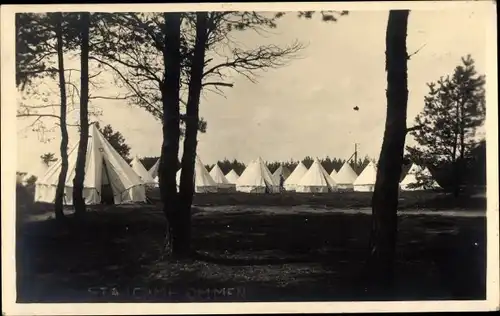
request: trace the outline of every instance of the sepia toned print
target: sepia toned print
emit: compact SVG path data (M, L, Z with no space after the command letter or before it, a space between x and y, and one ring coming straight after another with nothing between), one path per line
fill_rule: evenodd
M155 11L113 10L113 6L94 6L92 10L14 10L11 19L15 43L10 62L16 64L11 83L17 99L6 106L15 108L16 139L14 236L15 306L73 303L217 303L342 302L441 301L486 302L493 297L488 282L498 280L498 273L490 274L492 261L498 268L498 251L490 252L490 215L498 197L489 194L499 180L490 176L491 134L492 89L489 52L490 6L437 7L433 10L387 7L383 10L351 9L347 3L328 10L290 10L206 9ZM287 312L299 312L304 305Z

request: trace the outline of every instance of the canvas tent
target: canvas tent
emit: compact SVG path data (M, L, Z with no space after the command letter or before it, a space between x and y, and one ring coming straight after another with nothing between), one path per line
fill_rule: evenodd
M155 180L153 179L149 173L145 168L138 157L139 156L135 156L133 160L131 162L131 167L146 185L152 185L156 184Z
M237 180L238 180L239 176L234 170L230 170L225 176L229 183L236 184Z
M372 162L370 162L364 169L356 179L353 183L353 187L354 191L363 192L373 192L375 186L377 169L376 165Z
M39 161L36 169L34 174L32 175L35 176L37 178L36 182L40 181L43 178L50 168L52 166L58 163L60 161L56 161L48 164L42 161ZM32 176L27 174L24 180L28 180L27 179Z
M433 178L428 168L423 168L413 163L407 174L401 182L400 184L401 190L408 191L429 190L441 188ZM420 177L423 177L421 183L418 182Z
M217 192L217 187L218 189L216 182L212 178L209 173L204 166L202 162L198 156L196 156L195 163L194 177L195 187L195 193L213 193ZM176 175L177 184L178 188L180 184L180 180L182 169L179 169Z
M272 174L274 182L278 185L280 184L281 178L282 177L284 182L290 176L290 172L288 168L281 165L275 170L276 171Z
M160 161L160 157L155 163L148 171L148 172L152 178L156 180L157 183L158 172Z
M155 163L148 171L148 172L153 179L156 186L158 186L159 183L158 170L159 172L160 157ZM178 165L177 170L180 170L180 161L178 161Z
M234 191L235 189L235 184L228 181L224 175L218 164L215 164L215 165L209 173L210 175L217 185L218 190L219 192L226 191Z
M304 175L299 182L296 187L296 192L311 193L325 193L335 191L337 188L334 178L333 180L320 163L317 157L309 169Z
M336 183L337 181L338 188L342 190L352 190L353 188L353 184L357 177L357 175L348 162L346 161L341 168L335 177Z
M337 174L337 172L334 168L330 174L330 175L334 180Z
M298 164L290 175L286 180L284 184L285 184L285 190L290 191L295 191L296 187L296 186L300 181L301 179L308 170L307 169L302 162L299 162Z
M86 204L112 203L117 204L133 202L146 202L145 186L144 183L128 164L110 144L98 130L93 123L90 127L88 145L86 157L84 187L83 192L84 199ZM53 203L55 199L55 193L62 162L59 160L47 170L46 174L37 183L35 189L35 202L42 202ZM69 151L68 158L68 171L65 183L65 198L64 203L70 205L73 203L72 198L73 180L75 175L78 143Z
M244 171L241 175L237 181L236 186L236 190L241 192L254 193L275 193L279 192L279 185L275 183L270 172L266 166L263 160L259 156L259 158L251 162Z

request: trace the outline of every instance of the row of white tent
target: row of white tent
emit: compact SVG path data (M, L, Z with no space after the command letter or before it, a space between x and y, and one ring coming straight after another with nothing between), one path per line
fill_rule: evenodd
M340 190L351 190L363 192L370 192L374 190L377 168L375 164L371 161L358 176L347 162L343 165L339 171L333 170L331 174L327 173L317 158L308 170L301 161L291 174L286 167L281 166L272 174L260 157L249 164L240 177L232 169L225 176L217 163L209 173L205 168L199 157L197 157L195 167L195 190L199 193L208 192L235 191L254 193L269 193L280 192L282 188L287 191L322 193ZM435 181L426 187L415 187L417 180L417 173L430 177L432 176L427 168L423 169L414 164L401 182L401 189L406 191L424 189L434 189L439 187ZM132 164L139 175L144 174L143 180L147 183L157 185L157 176L153 180L153 176L157 171L158 161L147 173L137 157ZM177 183L179 185L181 169L177 173Z
M236 191L252 193L277 193L284 189L288 191L321 193L342 190L349 190L369 192L374 190L376 175L376 165L370 162L358 176L347 162L338 172L334 170L331 174L327 173L316 157L309 170L300 162L290 175L286 167L280 166L273 175L260 157L249 164L240 176L233 170L224 175L217 163L209 173L197 155L195 163L195 171L194 180L196 193L205 193L227 191ZM159 159L148 172L136 156L129 165L109 143L93 124L89 132L89 139L86 158L84 186L83 194L86 204L98 204L102 202L106 193L114 204L146 201L146 188L150 186L158 186L158 175ZM61 165L60 159L48 169L36 183L35 190L35 201L53 203L55 196ZM65 184L65 204L72 204L72 190L75 171L78 143L68 152L68 172ZM422 171L414 164L400 185L403 190L419 190L409 185L416 182L416 174ZM181 170L177 170L177 184L179 184ZM426 168L423 172L431 175Z

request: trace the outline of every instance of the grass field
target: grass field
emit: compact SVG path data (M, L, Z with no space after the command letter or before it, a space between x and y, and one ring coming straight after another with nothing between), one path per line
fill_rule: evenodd
M62 225L51 219L29 220L29 216L50 211L51 206L29 203L29 193L23 197L18 197L17 246L18 302L171 301L248 301L401 299L406 300L443 299L481 299L485 297L485 198L463 198L457 201L445 195L435 193L421 194L416 193L402 194L400 204L396 289L391 297L375 297L366 293L365 263L370 227L370 215L345 212L369 207L370 193L341 193L321 195L287 193L283 195L216 194L195 195L196 212L193 217L193 247L197 253L196 257L168 263L160 259L165 221L157 202L150 205L94 206L84 220L77 223L70 214L68 224ZM426 210L432 214L419 215L417 210ZM109 293L115 287L119 295Z

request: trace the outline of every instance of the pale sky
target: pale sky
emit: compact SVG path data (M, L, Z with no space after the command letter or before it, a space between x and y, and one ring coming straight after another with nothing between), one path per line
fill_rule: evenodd
M292 61L289 66L261 73L258 83L252 83L242 76L234 76L234 88L224 90L226 98L209 93L200 106L201 115L208 121L208 133L199 135L198 154L206 165L225 158L237 159L246 163L259 156L268 161L298 159L308 156L349 158L353 151L355 142L359 143L359 154L378 158L384 129L386 105L385 38L388 11L353 11L347 16L340 18L337 23L324 23L317 17L310 20L298 19L294 12L286 16L279 22L278 28L265 38L250 32L241 32L234 37L250 47L268 43L283 45L298 40L309 45L302 53L302 59ZM452 72L462 56L470 53L475 60L478 72L484 73L486 66L487 25L489 17L485 11L455 9L443 11L411 11L409 19L407 45L409 54L425 45L409 62L409 88L408 123L412 124L414 117L422 110L424 97L428 91L426 84ZM94 104L102 110L101 124L109 124L124 135L133 155L146 156L159 156L161 141L161 123L142 109L129 106L123 101L100 101ZM40 142L38 135L24 128L33 120L18 119L18 170L36 174L41 154L48 152L58 153L59 139L57 130L49 136L54 138L50 143ZM76 130L70 130L70 147L77 141ZM353 106L359 106L359 111L352 110ZM49 126L54 122L46 121Z

